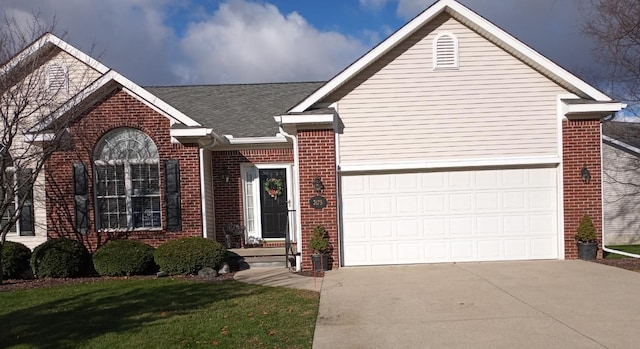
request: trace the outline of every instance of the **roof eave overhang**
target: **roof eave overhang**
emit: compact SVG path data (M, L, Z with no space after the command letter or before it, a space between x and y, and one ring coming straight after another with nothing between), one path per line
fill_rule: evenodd
M336 120L336 113L327 113L325 114L286 114L278 116L274 116L275 121L282 127L311 128L333 128Z
M588 120L601 119L609 115L615 114L625 108L626 104L619 102L591 102L582 104L578 103L574 104L570 103L565 103L563 107L564 109L564 115L570 120Z

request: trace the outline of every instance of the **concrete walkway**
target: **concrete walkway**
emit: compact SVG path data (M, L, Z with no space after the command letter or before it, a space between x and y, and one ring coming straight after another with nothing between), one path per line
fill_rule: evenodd
M299 275L291 272L286 268L278 267L280 268L256 268L248 269L237 272L234 276L235 280L247 283L263 285L268 286L294 288L320 292L322 285L324 279L320 277L316 278Z
M314 337L313 349L336 348L631 348L640 347L640 273L583 261L533 261L527 262L466 263L460 264L436 264L415 266L342 268L327 273L322 284L319 314Z

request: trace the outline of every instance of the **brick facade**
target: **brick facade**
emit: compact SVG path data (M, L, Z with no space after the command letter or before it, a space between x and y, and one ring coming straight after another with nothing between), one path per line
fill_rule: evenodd
M202 236L201 201L199 167L199 148L197 144L177 144L171 142L170 131L170 121L165 117L118 88L89 108L80 119L73 123L70 128L71 143L67 148L54 154L46 164L47 218L47 237L57 237L61 236L81 239L91 252L110 239L125 237L137 239L154 246L176 237L195 236ZM142 131L154 141L158 149L160 160L160 178L162 225L163 229L155 230L139 230L128 232L96 232L95 220L92 163L93 152L98 141L108 132L119 127L131 127ZM164 168L163 160L174 159L179 161L180 176L182 231L165 231ZM74 233L74 201L72 164L81 161L87 166L89 180L90 222L90 231L86 234Z
M602 241L602 205L601 150L601 129L599 120L565 120L562 125L563 145L564 228L565 258L570 259L577 259L577 248L574 236L580 221L585 213L590 215L597 231L598 241ZM588 183L584 183L581 177L581 169L586 164L592 177Z
M334 134L333 130L298 130L300 193L302 236L303 253L302 258L302 270L312 270L311 253L308 246L314 228L317 224L323 224L329 235L331 249L330 262L333 268L337 268L339 264L339 245L337 211L337 177L335 157L336 151ZM318 195L314 189L312 183L316 177L320 177L324 185L324 191L320 194L327 199L327 206L320 210L309 207L309 202L312 197Z
M216 151L212 152L212 166L214 193L215 231L215 239L222 243L226 242L223 228L225 224L232 223L244 225L244 219L243 196L241 166L243 164L267 164L271 163L288 164L294 164L293 153L292 148L286 148L282 149L255 149L224 151ZM223 171L226 170L229 178L228 184L223 178Z

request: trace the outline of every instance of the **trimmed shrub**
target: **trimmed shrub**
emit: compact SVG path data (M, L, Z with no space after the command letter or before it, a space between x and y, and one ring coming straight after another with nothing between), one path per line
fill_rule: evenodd
M122 276L151 274L158 269L154 261L154 248L137 240L113 240L108 242L97 250L93 256L93 261L95 269L101 276Z
M30 270L30 265L31 251L28 247L21 243L6 241L4 244L2 252L2 262L3 278L13 279L22 278L29 274Z
M159 246L154 253L155 262L157 263L161 270L171 275L182 274L184 275L189 274L195 275L198 271L204 267L210 267L219 270L226 259L227 255L227 249L221 244L212 240L200 237L188 237L171 240Z
M80 241L64 238L49 240L35 248L31 257L31 265L34 275L38 278L55 278L78 277L90 274L93 269L91 256L84 245Z

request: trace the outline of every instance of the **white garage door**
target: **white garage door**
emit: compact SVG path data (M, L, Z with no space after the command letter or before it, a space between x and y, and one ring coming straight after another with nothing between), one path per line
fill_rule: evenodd
M443 262L542 259L558 259L557 204L557 168L516 169L392 174L342 175L342 209L343 263L348 266Z

